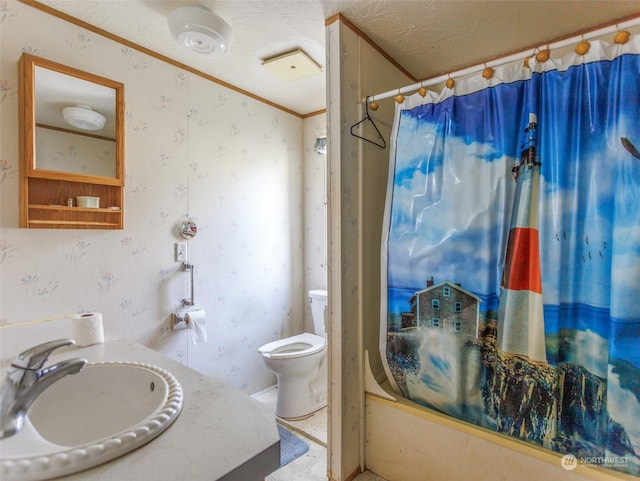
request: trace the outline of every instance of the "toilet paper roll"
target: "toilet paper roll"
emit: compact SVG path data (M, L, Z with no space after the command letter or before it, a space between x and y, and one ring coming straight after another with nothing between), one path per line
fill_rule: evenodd
M92 313L87 313L78 315L72 318L72 335L77 345L82 347L105 342L104 341L104 336L102 314L97 312Z
M202 343L207 342L206 312L202 309L195 309L186 312L185 317L190 330L190 334L193 344Z

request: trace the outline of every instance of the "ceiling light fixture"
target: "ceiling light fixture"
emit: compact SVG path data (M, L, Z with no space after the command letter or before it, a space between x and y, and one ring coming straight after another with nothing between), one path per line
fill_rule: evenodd
M63 115L65 122L78 129L89 131L95 131L103 129L106 120L104 116L93 110L91 106L84 104L79 104L73 107L67 107L63 109Z
M287 82L291 82L322 73L322 68L308 55L302 49L298 49L263 60L262 66L271 71Z
M169 14L168 21L170 31L180 45L197 53L212 57L219 57L227 51L232 41L232 31L229 25L221 18L203 6L188 6L175 9Z

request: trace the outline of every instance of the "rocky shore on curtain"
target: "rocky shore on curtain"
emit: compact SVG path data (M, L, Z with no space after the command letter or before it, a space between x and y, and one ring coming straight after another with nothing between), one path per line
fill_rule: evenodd
M483 389L487 419L493 423L496 431L534 443L561 453L571 453L578 457L603 457L608 454L638 459L624 428L608 416L606 393L607 380L591 373L582 366L571 363L563 363L553 366L530 361L525 357L496 351L493 341L483 344L483 350L493 352L494 361L486 364L486 384ZM603 451L606 442L609 453Z
M533 361L522 355L506 353L496 349L495 327L488 327L481 341L471 338L466 339L441 332L436 335L440 344L456 348L455 356L462 360L459 369L435 352L430 353L423 348L433 340L433 332L416 330L389 334L388 362L405 397L424 406L512 437L561 453L571 453L579 459L599 459L599 465L636 475L640 474L640 453L636 453L624 427L609 417L607 409L607 380L592 373L580 365L569 362L562 362L555 365ZM640 373L632 365L621 363L612 369L625 373L622 379L635 380ZM565 330L563 336L571 337L575 334ZM640 390L634 389L634 394L640 401ZM441 373L434 376L434 366ZM477 385L482 386L478 396Z

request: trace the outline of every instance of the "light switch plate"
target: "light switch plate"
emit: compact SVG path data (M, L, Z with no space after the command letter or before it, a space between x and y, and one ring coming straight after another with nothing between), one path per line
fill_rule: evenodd
M175 262L185 262L186 260L186 243L184 242L178 242L174 244L174 258Z

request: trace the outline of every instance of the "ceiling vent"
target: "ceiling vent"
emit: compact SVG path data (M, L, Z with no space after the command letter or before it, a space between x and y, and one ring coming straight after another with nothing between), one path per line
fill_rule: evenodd
M282 54L269 58L263 60L262 65L267 69L271 71L287 82L291 82L312 76L322 73L322 68L301 49L296 50Z

